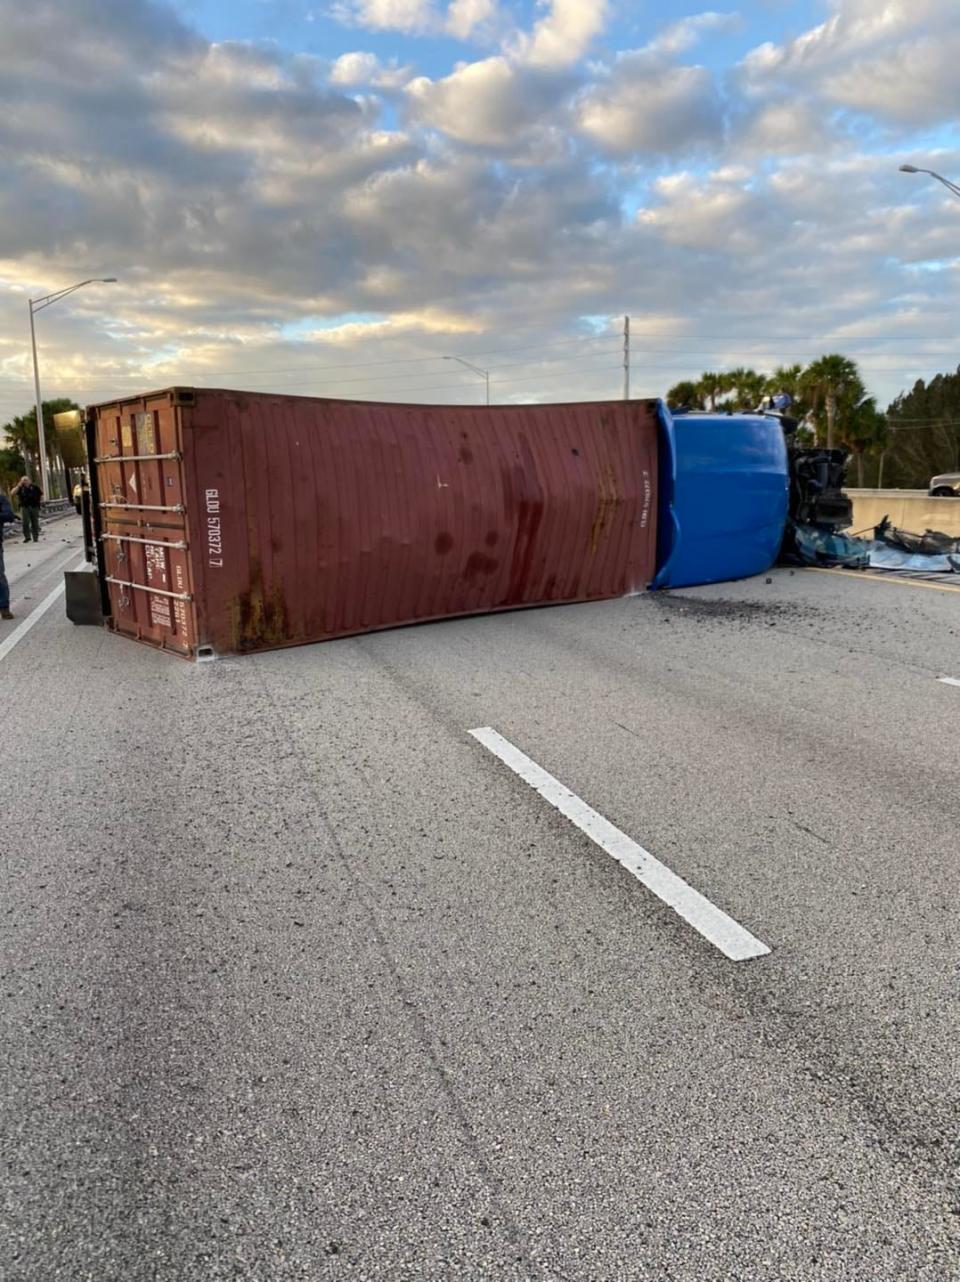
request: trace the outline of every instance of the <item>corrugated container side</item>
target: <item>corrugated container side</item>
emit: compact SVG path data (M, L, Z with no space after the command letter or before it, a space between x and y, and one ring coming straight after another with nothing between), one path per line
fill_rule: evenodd
M177 515L189 546L191 646L221 654L292 645L428 619L548 603L618 596L647 587L655 571L658 403L654 401L478 408L365 403L206 389L182 389L166 393L180 435L186 512ZM123 619L117 629L175 649L172 636ZM121 416L142 413L159 395L122 408Z

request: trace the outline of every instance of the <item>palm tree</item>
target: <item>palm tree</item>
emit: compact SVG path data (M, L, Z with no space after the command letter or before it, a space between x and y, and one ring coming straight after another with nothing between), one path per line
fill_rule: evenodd
M764 390L766 394L772 396L782 391L788 393L794 402L790 411L792 417L799 419L803 417L804 410L801 383L804 368L799 364L788 366L778 366L766 380Z
M24 456L14 445L0 447L0 489L9 490L19 479L24 473L26 462Z
M878 449L883 451L890 441L890 430L886 415L879 410L874 397L863 397L855 404L844 410L840 432L843 444L857 459L857 484L861 489L864 485L864 456L868 451Z
M855 393L859 393L858 399L863 397L863 385L855 362L840 354L834 353L823 356L809 365L802 375L801 384L803 392L809 398L811 410L816 414L822 404L825 411L827 424L826 445L829 450L835 447L837 415L839 403L844 399L852 400Z
M39 449L35 407L26 413L15 417L0 430L0 438L5 433L8 443L18 450L24 459L27 471L39 475ZM48 469L51 477L57 476L64 466L59 453L59 444L54 425L54 415L63 411L81 408L76 402L68 398L55 398L43 401L43 417L47 450Z
M668 406L672 409L682 409L702 410L704 406L699 384L689 380L684 380L673 386L667 393L666 399Z
M711 412L715 411L718 397L730 389L726 374L706 370L701 376L697 385L698 393L707 407Z
M755 409L761 401L766 380L764 376L749 368L739 367L729 372L727 376L729 388L735 393L732 408L740 410L748 410Z
M37 448L36 413L35 409L30 415L16 416L4 425L2 432L8 444L21 455L28 470L36 464Z

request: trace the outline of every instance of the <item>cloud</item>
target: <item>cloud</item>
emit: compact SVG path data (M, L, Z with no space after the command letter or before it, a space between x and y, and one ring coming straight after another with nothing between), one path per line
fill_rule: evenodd
M718 142L723 134L723 106L711 73L702 67L675 65L642 50L619 56L607 76L584 91L578 102L577 115L580 130L605 149L613 153L665 155Z
M927 37L948 46L949 26L917 27L925 5L838 5L830 32L753 56L750 69L720 80L683 56L714 19L673 25L649 47L585 66L583 54L602 29L604 6L544 6L527 36L494 54L403 85L407 70L360 48L324 60L268 44L206 40L163 5L111 0L36 0L6 7L0 76L0 417L29 405L31 376L23 336L23 299L89 275L117 275L118 286L85 290L42 317L45 390L91 400L158 382L209 381L323 394L341 389L318 365L358 361L348 394L438 399L476 394L473 384L431 364L451 349L490 363L502 397L616 394L618 357L576 319L632 311L645 345L638 385L651 394L706 366L803 359L832 334L877 333L866 376L883 397L928 368L885 334L952 333L959 214L928 184L895 173L908 151L858 152L859 120L837 129L848 96L868 93L854 71L865 59L902 118L927 111L925 85L878 74ZM454 18L472 38L502 21L503 10L436 3L428 9L434 33ZM561 356L508 359L482 350L557 342ZM369 363L381 359L433 374L393 378ZM376 20L411 21L422 7L371 11ZM931 167L960 173L960 155L941 151ZM777 332L810 336L808 346L776 344ZM945 338L930 359L932 370L953 355ZM856 108L885 123L890 105Z
M386 90L400 89L408 83L412 75L411 68L392 62L384 67L376 55L370 52L354 51L340 55L331 66L329 78L331 84L344 87L371 86Z
M523 33L515 37L510 51L515 58L532 66L551 68L569 67L583 57L595 37L603 30L609 15L609 0L540 0L541 5L547 8L547 13L535 25L531 33Z
M421 35L431 30L436 25L436 14L432 0L342 0L332 6L331 15L345 24L360 26L370 30L392 30Z
M769 41L761 45L744 57L743 66L748 73L763 75L801 71L811 72L848 63L851 58L879 51L920 32L953 25L953 16L944 0L834 0L835 13L831 18L779 46Z
M948 0L838 0L832 17L780 46L769 41L748 52L740 67L747 91L761 95L788 85L827 104L863 113L894 126L929 126L955 121L960 111L960 80L955 73L960 57L960 30L954 5Z
M61 34L62 6L41 3L17 10L0 47L0 258L44 262L43 275L76 274L77 265L103 262L105 274L203 280L214 290L236 290L240 280L253 281L268 296L292 287L305 293L324 291L349 276L350 230L336 214L340 186L365 180L372 170L409 159L409 141L379 131L372 105L326 87L318 61L284 56L274 48L204 42L142 5L136 27L128 5L77 1L69 13L77 23L68 64L62 65L54 32Z
M485 28L491 28L499 15L497 0L451 0L446 9L436 0L337 0L331 10L331 16L348 26L358 26L373 31L396 31L411 35L427 35L444 33L463 40L469 39Z
M537 126L548 120L572 83L562 76L529 68L518 67L504 56L497 55L481 61L464 64L449 76L435 82L423 76L411 82L407 88L409 109L414 120L441 130L450 138L473 145L495 148L513 148L522 144Z
M731 128L731 145L737 153L746 153L756 157L821 154L829 153L842 139L842 135L831 128L828 119L807 100L794 95L789 97L773 97L740 114Z
M860 112L872 114L893 124L920 127L955 121L960 115L960 81L956 72L960 62L960 29L938 36L924 36L892 50L856 62L849 68L826 75L819 88L827 99Z
M452 0L445 18L445 30L450 34L460 39L468 39L477 29L493 22L498 12L496 0Z
M660 179L654 186L658 201L638 213L638 224L646 230L655 230L667 243L696 251L721 250L730 255L754 254L766 244L772 223L778 222L778 209L771 205L766 195L749 189L746 182L750 171L733 167L714 171L705 178L683 171Z
M687 51L698 43L705 33L723 33L737 30L742 24L741 15L737 12L724 12L707 11L702 13L686 17L668 26L646 46L647 52L660 54L677 55Z

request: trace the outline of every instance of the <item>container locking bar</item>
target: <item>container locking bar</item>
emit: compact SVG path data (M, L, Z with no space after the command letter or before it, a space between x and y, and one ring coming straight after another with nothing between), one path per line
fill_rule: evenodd
M166 597L189 602L193 600L192 594L177 593L139 583L126 581L110 576L104 576L104 581L126 588L140 590L157 595L162 595Z
M132 536L125 536L113 533L105 533L100 536L101 540L111 539L120 542L126 542L152 546L164 547L177 550L187 550L188 546L186 542L182 540L174 542L140 538Z
M124 502L112 502L108 501L99 503L101 508L107 508L129 510L139 510L184 513L186 508L181 504L171 506L159 505L149 505L131 504Z
M95 464L104 464L114 462L133 462L157 460L179 460L183 457L179 451L145 455L117 455L97 457L93 460Z

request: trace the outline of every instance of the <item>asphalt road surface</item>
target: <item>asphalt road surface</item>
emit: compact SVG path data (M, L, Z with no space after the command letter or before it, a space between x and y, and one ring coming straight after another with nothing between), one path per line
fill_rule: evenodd
M937 679L960 676L960 594L848 576L777 570L769 580L431 625L241 659L192 666L94 628L73 628L57 602L1 660L3 822L0 988L0 1275L7 1282L284 1282L294 1279L778 1282L782 1279L948 1282L960 1276L958 957L960 687ZM489 726L771 949L767 956L733 962L468 732ZM46 597L80 542L70 520L11 570L18 619Z

